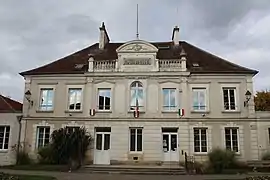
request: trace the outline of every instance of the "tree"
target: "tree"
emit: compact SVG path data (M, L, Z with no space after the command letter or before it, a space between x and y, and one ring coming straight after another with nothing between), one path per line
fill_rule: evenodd
M72 132L71 130L66 127L54 131L51 136L51 141L49 145L39 151L39 155L41 156L41 161L48 163L59 164L65 164L69 163L72 167L76 165L76 168L81 166L85 157L85 154L88 148L92 141L92 138L90 134L88 134L85 128L73 128Z
M255 100L254 99L255 103L255 110L258 111L270 111L270 91L266 90L264 91L260 91L256 93Z

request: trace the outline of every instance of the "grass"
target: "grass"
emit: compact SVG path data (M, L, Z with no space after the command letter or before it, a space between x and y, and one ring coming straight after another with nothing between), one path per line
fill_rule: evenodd
M52 171L63 172L67 172L68 170L68 166L66 165L49 165L35 164L32 164L28 165L15 165L5 166L1 166L0 169L4 169L21 170L38 171Z
M56 178L47 176L39 176L25 175L11 175L14 176L19 177L19 180L58 180Z

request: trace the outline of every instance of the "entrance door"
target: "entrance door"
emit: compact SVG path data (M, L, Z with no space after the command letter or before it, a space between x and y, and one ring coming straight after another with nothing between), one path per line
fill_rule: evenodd
M164 161L168 162L179 161L178 154L178 142L177 133L163 132L163 149L164 157Z
M94 160L94 164L105 165L109 165L110 163L110 132L96 132L95 139L95 143Z

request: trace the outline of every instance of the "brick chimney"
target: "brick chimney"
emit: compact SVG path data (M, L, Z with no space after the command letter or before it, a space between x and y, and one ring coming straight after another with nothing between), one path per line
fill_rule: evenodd
M179 44L179 27L177 26L175 26L173 30L172 39L173 42L175 46L178 46Z
M109 43L110 40L107 32L105 26L104 22L102 22L102 24L100 28L98 29L100 29L99 42L99 49L102 49L100 50L104 49L105 45L108 43Z

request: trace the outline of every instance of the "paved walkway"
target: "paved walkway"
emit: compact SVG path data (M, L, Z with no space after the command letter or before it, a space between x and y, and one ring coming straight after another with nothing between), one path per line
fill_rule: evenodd
M0 169L0 172L8 173L13 174L32 175L36 175L51 176L55 177L59 180L88 180L92 179L97 180L162 180L166 179L173 180L180 180L178 179L185 180L230 180L234 179L237 180L242 179L248 176L253 176L251 175L135 175L113 174L97 174L81 173L72 172L70 173L66 172L62 172L40 171L34 171L14 170ZM260 175L266 175L268 174L263 173L265 174L257 174Z

